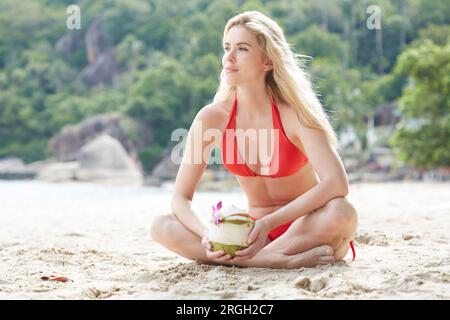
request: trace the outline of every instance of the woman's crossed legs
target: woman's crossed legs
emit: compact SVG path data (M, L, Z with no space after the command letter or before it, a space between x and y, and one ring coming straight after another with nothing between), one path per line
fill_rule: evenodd
M250 267L289 268L311 267L322 264L328 264L343 259L347 254L349 247L349 242L355 235L357 224L357 212L346 198L339 197L331 200L324 206L294 221L286 232L271 242L268 238L266 245L253 257L249 259L235 262L223 262L222 264ZM206 252L201 243L201 238L183 225L174 214L167 214L156 217L152 224L151 231L152 239L174 252L188 259L209 264L218 264L217 261L212 260L206 256Z

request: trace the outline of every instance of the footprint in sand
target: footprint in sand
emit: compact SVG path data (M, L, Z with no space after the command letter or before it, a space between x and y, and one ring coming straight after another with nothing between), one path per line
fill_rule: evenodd
M420 236L409 233L406 233L402 234L402 236L403 240L408 241L415 238L419 238L420 240Z
M85 235L75 232L68 232L70 233L65 233L64 236L67 237L84 237Z
M432 261L430 261L423 266L428 268L431 267L436 267L440 266L444 264L444 260L442 259L436 259Z
M151 282L157 278L159 276L154 273L146 272L137 277L134 281L136 283L146 283Z
M316 293L324 289L327 285L330 279L326 276L321 276L317 278L311 280L309 277L305 276L299 276L294 282L294 286L311 292Z
M114 293L120 291L120 288L113 287L113 288L101 290L102 289L92 288L88 288L84 290L82 294L86 297L88 298L95 299L103 299L111 297Z
M355 237L355 244L364 245L389 246L389 241L385 234L377 232L375 232L371 234L365 233L361 234Z
M309 290L310 284L311 284L311 280L306 276L300 276L294 281L294 285L295 287L307 290Z
M221 298L224 299L230 299L235 297L236 295L236 293L235 292L227 291L225 293L224 291L221 295Z

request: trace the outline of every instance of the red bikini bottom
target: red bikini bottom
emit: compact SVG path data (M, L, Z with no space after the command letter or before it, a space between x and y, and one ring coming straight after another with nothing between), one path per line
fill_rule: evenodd
M286 232L290 226L294 221L290 221L275 228L270 231L268 235L268 238L272 241L276 239ZM353 241L350 241L350 247L352 251L352 255L353 255L352 261L354 261L356 257L356 254L354 246ZM256 221L257 219L258 218L251 217L252 219Z

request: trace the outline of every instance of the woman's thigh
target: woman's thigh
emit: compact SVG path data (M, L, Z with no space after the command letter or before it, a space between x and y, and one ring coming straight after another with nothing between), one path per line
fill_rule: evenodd
M344 198L335 198L324 206L313 211L306 215L299 218L294 221L286 232L266 246L265 249L286 254L294 254L305 251L317 246L327 244L337 249L338 246L343 245L343 240L351 240L356 230L357 219L354 207Z

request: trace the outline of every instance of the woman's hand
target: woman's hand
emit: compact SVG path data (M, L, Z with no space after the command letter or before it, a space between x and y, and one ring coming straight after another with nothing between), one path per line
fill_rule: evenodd
M222 250L216 251L211 251L211 245L208 238L208 234L206 232L203 237L201 242L206 251L206 254L208 258L213 260L218 263L222 263L229 262L232 257L232 256L226 253Z
M254 227L252 231L249 235L248 240L249 246L242 250L236 252L236 256L230 260L231 262L235 262L244 260L249 259L253 257L265 246L270 229L265 220L264 219L260 219L255 221Z

